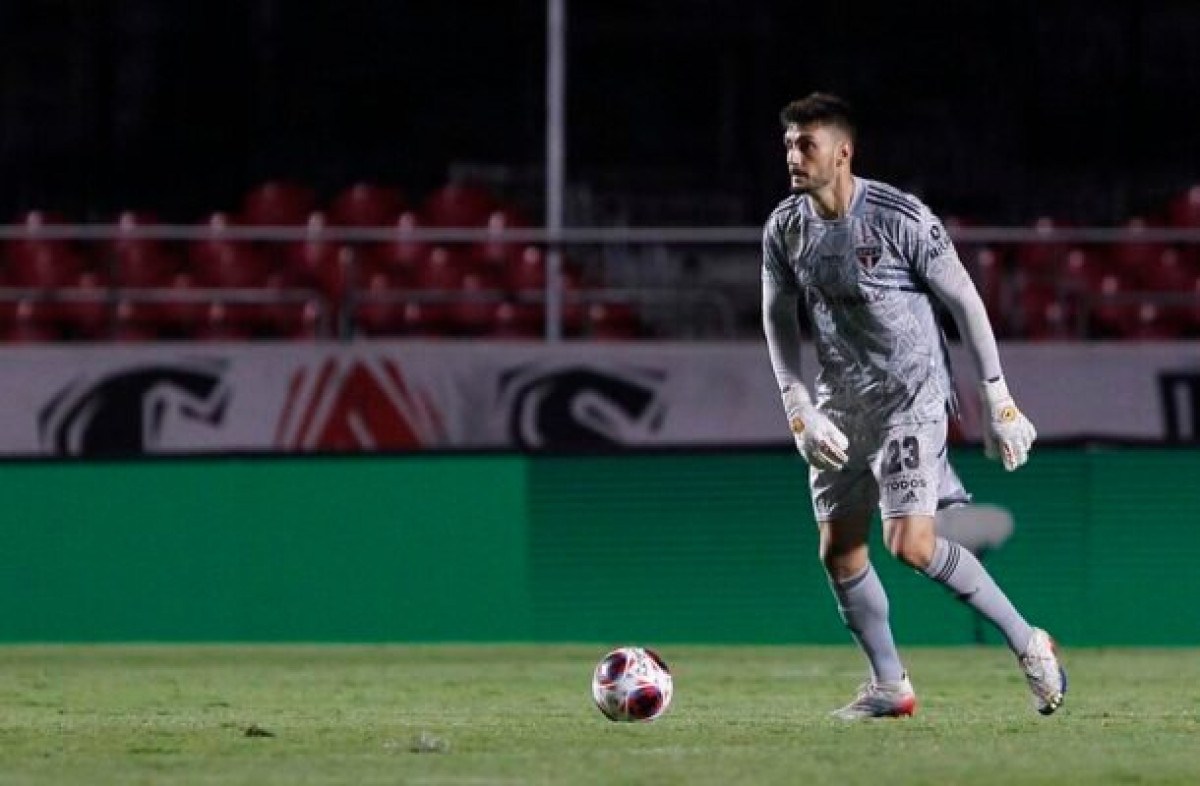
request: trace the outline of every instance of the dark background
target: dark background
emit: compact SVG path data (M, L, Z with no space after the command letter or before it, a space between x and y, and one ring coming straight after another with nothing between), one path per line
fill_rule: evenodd
M572 220L649 223L758 222L785 190L777 111L789 99L818 88L844 93L862 113L859 171L916 190L940 212L996 223L1024 223L1043 212L1080 223L1102 223L1149 210L1199 176L1200 9L1195 0L940 2L826 4L721 0L575 0L569 3L569 164ZM295 177L327 195L359 178L403 187L415 201L455 172L475 172L535 213L539 210L544 122L545 12L543 0L476 2L372 0L217 0L179 4L145 0L25 0L0 4L0 211L8 217L30 208L52 209L82 220L103 219L123 208L145 209L180 221L234 206L249 186L270 177Z

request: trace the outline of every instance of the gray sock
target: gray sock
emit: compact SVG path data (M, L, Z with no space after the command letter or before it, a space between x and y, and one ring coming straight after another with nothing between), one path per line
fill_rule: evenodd
M861 573L844 581L839 582L830 577L830 584L838 602L839 613L869 662L873 678L877 681L894 682L903 678L904 670L894 643L888 618L889 606L885 590L869 561Z
M1010 648L1017 654L1024 653L1032 634L1032 629L1011 603L976 557L969 551L958 544L940 537L936 541L933 558L924 572L929 577L950 589L959 599L973 608L994 624L1005 637Z

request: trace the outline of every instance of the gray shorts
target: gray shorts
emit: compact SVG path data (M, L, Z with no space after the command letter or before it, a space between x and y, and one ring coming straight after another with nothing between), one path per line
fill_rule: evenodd
M834 418L849 438L849 462L841 471L810 469L810 484L815 517L818 522L870 511L877 505L884 519L908 515L933 515L941 508L970 501L970 497L948 461L946 441L947 427L946 419L926 423L848 428Z

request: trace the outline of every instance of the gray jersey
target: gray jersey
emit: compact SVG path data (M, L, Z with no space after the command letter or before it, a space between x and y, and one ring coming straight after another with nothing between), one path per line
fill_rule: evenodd
M795 195L781 202L764 227L763 286L798 294L811 324L820 367L816 382L816 401L825 410L884 424L930 422L944 417L948 407L953 409L953 392L944 337L936 316L931 292L958 292L965 285L974 292L941 222L918 199L879 182L856 177L854 194L846 217L827 221L817 216L807 196ZM989 328L987 337L993 357L995 351Z

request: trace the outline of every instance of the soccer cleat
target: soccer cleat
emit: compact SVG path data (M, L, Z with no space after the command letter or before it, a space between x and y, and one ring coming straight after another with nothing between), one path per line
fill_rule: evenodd
M1046 631L1034 627L1032 636L1025 652L1017 658L1032 692L1034 705L1038 712L1043 715L1050 715L1062 706L1068 685L1066 673L1057 658L1054 642Z
M830 714L833 718L848 721L877 718L891 718L914 715L917 703L914 690L906 672L898 682L878 682L872 680L862 684L854 701Z

